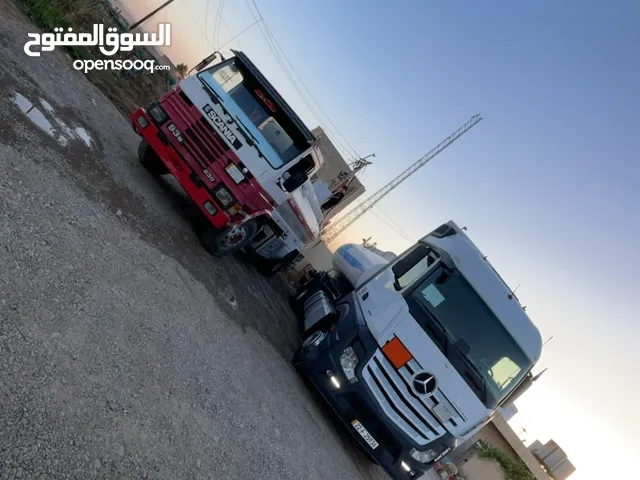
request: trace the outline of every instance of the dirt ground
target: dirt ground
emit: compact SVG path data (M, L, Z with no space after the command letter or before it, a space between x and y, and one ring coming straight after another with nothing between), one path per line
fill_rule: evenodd
M289 359L297 343L296 323L287 304L289 285L280 278L266 280L241 258L213 259L202 250L197 240L198 216L173 182L154 179L136 162L137 138L117 107L80 73L69 68L69 58L58 50L32 59L22 52L27 32L35 29L12 3L0 1L0 215L0 478L171 478L255 478L292 479L385 478L384 474L365 457L291 368Z

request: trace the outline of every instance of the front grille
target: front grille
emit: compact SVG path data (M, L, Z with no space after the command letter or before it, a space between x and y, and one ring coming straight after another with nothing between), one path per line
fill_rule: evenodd
M178 129L184 133L185 142L183 146L198 165L203 169L220 159L225 159L225 164L232 160L226 156L230 149L229 145L225 142L210 123L203 118L201 114L191 102L187 103L185 100L186 96L182 92L169 94L164 100L162 105L172 119L177 122Z
M199 177L199 182L211 195L215 194L215 188L223 184L247 213L273 208L267 193L240 161L236 153L227 142L226 138L220 133L216 129L193 103L188 98L180 88L166 95L160 104L171 119L166 123L171 123L179 130L182 138L171 138L173 147L185 161L189 169ZM234 182L226 169L230 164L234 164L241 170L246 178L239 183ZM164 130L169 127L165 123Z
M411 378L411 374L407 371L402 373L403 368L399 371L395 369L379 349L369 361L363 370L363 378L382 409L390 420L394 423L419 445L425 445L445 434L445 429L430 411L427 403L431 400L419 398L411 389L407 380Z

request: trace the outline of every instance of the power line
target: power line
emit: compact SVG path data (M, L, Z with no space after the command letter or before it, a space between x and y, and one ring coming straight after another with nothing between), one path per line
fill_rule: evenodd
M258 18L258 19L248 26L244 28L244 29L234 36L228 41L223 44L219 47L218 46L218 51L233 41L252 27L254 26L263 20L262 18Z
M380 220L399 235L406 239L407 241L412 242L412 241L413 240L403 233L390 223L388 222L383 218L376 212L372 210L371 209L371 213L372 213Z
M189 9L185 0L181 0L186 10L196 25L197 29L198 28L205 38L205 39L209 45L209 46L213 48L213 46L209 40L207 35L205 31L200 26L198 22L193 14L190 9Z
M272 42L271 37L266 32L262 26L266 23L263 18L262 24L258 24L261 32L266 41L267 45L270 49L294 88L295 88L302 100L319 123L322 125L324 124L299 88L297 84L286 67ZM250 5L249 0L244 0L254 18L257 19L256 15Z
M214 35L215 33L214 42L214 47L217 51L219 48L218 46L220 42L220 30L221 30L220 26L222 18L222 12L225 4L225 0L221 0L218 8L217 15L217 21L214 27Z
M208 32L208 17L209 9L211 5L211 1L209 0L207 0L207 6L205 12L205 23L204 27L205 33L205 38L208 42L208 36L206 32Z
M309 110L324 129L326 134L330 136L334 136L331 130L319 116L314 107L310 104L308 100L289 71L282 58L287 62L300 81L300 82L313 100L337 132L351 148L355 154L355 158L359 158L357 153L335 125L313 96L295 68L290 61L262 15L259 8L254 0L244 0L254 18L256 18L253 7L258 14L263 20L260 30L273 54L291 83ZM347 158L352 155L342 143L337 136L333 140L337 147L342 150L341 154Z
M265 23L265 28L272 38L274 43L295 75L296 75L303 87L317 106L333 127L339 136L344 140L354 153L355 158L360 158L358 154L341 132L333 122L329 115L324 110L320 104L315 98L289 59L266 22ZM260 12L254 0L252 2L259 14ZM348 151L343 145L343 149Z
M272 32L265 22L265 28L284 59L290 67L299 80L301 84L320 111L327 119L337 134L333 140L346 153L345 157L347 158L352 155L351 150L353 153L353 158L358 159L359 155L340 131L335 125L331 119L318 102L308 88L286 55ZM333 132L327 126L327 125L321 122L329 135L333 136ZM350 147L351 151L345 146L340 139L341 137L346 143Z
M185 0L181 0L185 8L185 9L197 27L205 38L206 42L212 49L216 50L213 45L205 31L202 28L193 13L188 7ZM250 28L263 19L259 18L257 21L245 28L222 45L220 49L225 46L234 41L237 41L238 37L244 33ZM230 34L234 34L233 33L224 20L221 20L222 25L225 27ZM211 0L208 0L209 5Z
M175 1L176 0L168 0L163 3L163 4L159 6L143 17L129 26L128 30L131 31L133 30L142 24L161 10L165 8L169 5Z
M410 234L405 230L392 218L385 212L381 209L378 210L381 215L382 215L398 229L403 235L406 238L410 239Z
M355 155L356 159L360 157L353 147L344 136L336 126L317 100L315 98L311 92L306 85L304 81L288 58L281 46L265 22L265 27L269 32L278 48L289 65L294 73L300 81L300 82L311 98L330 123L335 129L340 136L347 144L351 149ZM251 0L256 9L257 12L262 16L258 7L255 0Z

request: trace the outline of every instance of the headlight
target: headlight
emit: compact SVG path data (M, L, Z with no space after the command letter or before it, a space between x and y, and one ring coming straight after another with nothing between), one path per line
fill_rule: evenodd
M154 121L160 124L164 123L168 118L168 117L164 110L157 104L153 104L148 108L148 112L150 116L154 119Z
M215 195L218 200L223 208L227 208L235 204L235 199L227 189L223 187L219 187L215 192Z
M148 127L149 124L147 119L143 116L139 116L136 120L139 126L144 129L144 128Z
M432 461L440 455L436 450L430 449L423 451L419 451L412 449L410 453L411 457L424 464L426 464Z
M355 352L352 347L347 347L343 352L340 357L340 362L343 370L346 377L351 383L355 383L358 380L355 374L355 370L359 360Z
M205 201L203 205L204 207L210 215L214 216L217 212L217 209L212 202L208 201Z

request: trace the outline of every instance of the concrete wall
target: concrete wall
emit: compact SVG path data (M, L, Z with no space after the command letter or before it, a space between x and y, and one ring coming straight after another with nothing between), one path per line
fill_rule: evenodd
M523 443L504 418L499 413L494 419L468 440L455 449L449 456L451 461L458 466L462 464L469 458L475 454L472 448L474 444L480 440L501 450L512 460L518 462L522 461L537 480L548 480L549 478L540 465L538 461L527 447Z
M324 242L320 241L308 246L301 252L305 258L306 261L315 269L319 271L327 271L332 269L333 254ZM304 261L296 266L298 270L304 267Z
M472 437L471 444L481 440L486 443L494 446L505 452L513 461L520 461L520 457L516 451L497 428L493 422L488 424Z
M548 480L548 476L544 471L537 460L520 439L507 422L502 416L498 415L491 422L503 437L510 445L512 450L524 463L537 480Z
M323 165L316 175L319 179L323 180L332 190L340 181L338 177L340 172L349 168L346 162L321 127L317 127L311 131L318 140L318 145L322 153L324 161ZM351 184L344 199L332 209L327 218L331 218L344 209L361 195L365 192L365 188L356 177Z
M504 472L498 463L492 459L482 459L477 454L473 454L460 465L457 466L459 474L467 480L507 480Z

